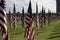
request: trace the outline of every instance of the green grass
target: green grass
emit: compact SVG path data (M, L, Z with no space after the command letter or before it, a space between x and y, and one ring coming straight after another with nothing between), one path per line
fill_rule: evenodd
M58 21L53 21L52 20L51 25L47 25L49 24L47 22L46 25L44 29L41 29L39 26L39 31L36 31L35 23L34 25L35 29L34 27L35 31L34 29L35 33L35 40L60 40L60 20L56 20ZM15 32L12 25L12 27L9 27L9 24L8 27L9 39L12 40L28 40L25 38L24 37L25 28L22 28L21 21L19 21L17 25L17 28ZM1 40L1 32L0 34L0 40Z

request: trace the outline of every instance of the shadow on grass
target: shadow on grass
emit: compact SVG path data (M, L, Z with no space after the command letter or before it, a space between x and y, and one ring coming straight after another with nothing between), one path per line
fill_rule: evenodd
M35 36L41 34L39 33L44 33L44 31L37 31L36 33L35 31Z
M53 35L60 34L60 32L56 32L54 33L50 34Z
M48 38L48 39L59 38L60 38L60 35L56 36L53 36Z
M58 30L51 31L54 32L59 32L60 30L59 28Z

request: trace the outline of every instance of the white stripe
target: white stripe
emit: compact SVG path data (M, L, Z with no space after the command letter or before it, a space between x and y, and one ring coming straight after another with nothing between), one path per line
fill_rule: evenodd
M7 24L6 18L2 15L0 13L0 16L5 22Z
M28 20L24 20L29 24L30 22Z
M30 17L26 16L26 18L30 20Z
M2 40L6 38L7 35L5 34L3 34Z
M31 37L32 40L34 36L34 30Z
M32 22L31 29L32 34L31 35L31 39L33 39L34 35L33 23ZM33 30L33 31L32 32L32 30Z
M3 13L5 14L6 17L6 13L4 9L0 6L0 10L4 12Z
M5 23L1 21L0 20L0 25L1 23L4 27L7 32L7 27Z

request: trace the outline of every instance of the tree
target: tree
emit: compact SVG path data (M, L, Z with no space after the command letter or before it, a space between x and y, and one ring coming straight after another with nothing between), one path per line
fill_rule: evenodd
M10 9L9 12L9 18L11 14L11 13Z
M16 12L16 8L14 3L13 7L14 5L13 9L13 13L15 16Z

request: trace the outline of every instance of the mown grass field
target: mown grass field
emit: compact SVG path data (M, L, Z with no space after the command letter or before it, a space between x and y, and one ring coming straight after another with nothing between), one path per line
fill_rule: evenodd
M36 31L36 28L34 24L35 29L34 27L35 31L34 29L35 33L35 40L60 40L60 20L56 21L51 22L51 26L50 24L49 26L47 22L46 25L44 29L41 29L39 26L39 31ZM11 28L8 24L8 28L9 38L11 40L28 40L25 38L24 37L25 28L22 28L21 21L19 21L17 25L17 28L15 32L12 25L12 27ZM1 32L0 34L0 40L1 40Z

